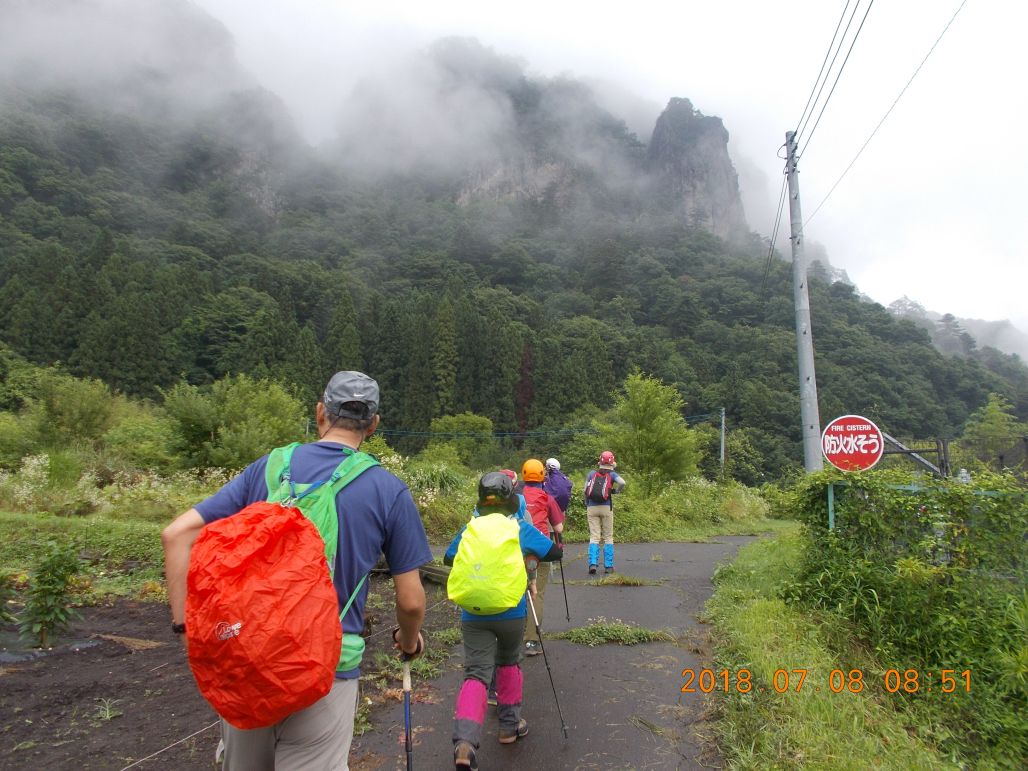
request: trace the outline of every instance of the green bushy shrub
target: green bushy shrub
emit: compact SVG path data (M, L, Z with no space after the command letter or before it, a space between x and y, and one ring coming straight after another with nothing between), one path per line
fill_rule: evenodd
M37 448L34 429L30 423L25 417L6 412L0 412L0 468L17 468L22 458L33 453Z
M139 406L126 404L122 408L114 424L103 436L103 446L111 453L136 469L149 469L159 472L168 472L181 462L175 451L176 433L174 420L153 410L149 410Z
M268 380L255 380L244 375L224 378L204 389L181 382L165 394L165 409L175 424L177 451L195 467L240 469L273 448L301 438L305 421L305 411L301 403L279 384Z
M969 755L987 755L1028 758L1028 724L1020 717L1028 712L1028 601L1024 588L1028 575L1028 493L1012 476L982 476L971 484L915 478L899 472L870 472L847 476L826 472L803 479L794 492L808 533L803 567L795 588L797 599L853 624L884 667L936 672L943 669L972 670L972 693L944 694L939 690L897 695L932 711L944 727L938 738L942 746ZM835 529L828 530L826 486L835 483Z

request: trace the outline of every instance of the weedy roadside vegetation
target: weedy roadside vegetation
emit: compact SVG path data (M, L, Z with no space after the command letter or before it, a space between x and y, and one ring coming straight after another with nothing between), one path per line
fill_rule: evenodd
M715 574L716 592L707 607L716 629L718 669L752 671L754 690L745 694L732 691L722 701L724 718L718 722L722 751L734 767L751 768L796 765L830 768L890 767L895 768L1024 768L1028 760L1028 603L1025 542L1028 520L1025 489L1009 476L981 475L971 484L924 479L892 471L846 475L830 472L809 476L774 500L774 505L799 516L804 523L772 540L745 547L734 563ZM775 692L796 668L808 671L802 692ZM967 670L970 682L944 692L943 670L956 677ZM846 674L847 688L836 694L828 681L833 670ZM833 486L835 528L829 531L826 489ZM863 687L848 688L853 669L862 677Z
M632 645L651 642L671 642L676 639L669 631L648 629L616 619L610 620L600 617L590 620L586 626L569 629L553 636L560 639L565 639L580 645L593 646L605 644Z
M794 592L798 601L848 623L884 668L936 673L934 689L921 677L920 687L908 694L903 688L893 698L925 715L924 730L947 752L998 766L1028 767L1028 532L1028 490L1011 475L978 473L972 483L924 479L898 472L875 472L848 476L828 472L805 479L796 487L796 508L807 527L802 565ZM963 686L949 694L938 685L941 671L970 672L970 693ZM831 482L835 491L835 529L828 530L823 490Z
M751 769L798 767L817 769L929 769L958 768L910 730L914 719L869 689L857 694L847 689L837 694L827 684L833 670L871 669L869 659L854 647L839 655L831 649L828 637L842 638L846 635L829 622L820 621L785 600L801 561L803 545L798 525L794 531L741 548L733 564L720 568L715 576L716 592L706 607L715 627L715 671L727 670L731 677L728 693L718 691L713 702L720 713L715 725L720 749L730 768ZM749 689L738 687L737 676L742 669L751 673ZM798 671L807 670L801 685Z
M654 586L660 585L664 583L664 579L644 579L619 573L612 573L595 580L568 580L569 584L589 586L624 586L631 587Z

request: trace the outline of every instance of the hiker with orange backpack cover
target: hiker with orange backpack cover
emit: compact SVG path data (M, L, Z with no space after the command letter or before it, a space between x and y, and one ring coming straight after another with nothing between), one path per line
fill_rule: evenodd
M622 491L625 485L625 480L615 472L616 464L614 454L610 451L603 451L598 460L597 469L590 471L586 479L584 490L584 498L587 510L587 519L589 531L589 544L588 548L589 566L588 571L591 575L597 572L599 557L599 544L602 539L605 573L614 572L613 515L613 508L611 496Z
M551 538L563 549L562 534L565 516L558 503L544 490L545 470L543 463L539 459L531 458L523 462L521 494L525 497L527 510L532 522L539 531ZM538 570L536 577L536 587L535 606L540 625L543 621L545 590L548 584L549 570ZM525 634L525 655L536 656L541 652L539 630L536 626L529 624Z
M268 726L245 730L222 719L225 771L255 771L279 769L346 769L355 716L368 574L384 552L394 583L398 627L393 631L394 646L408 659L421 655L425 644L420 631L427 603L418 568L433 559L419 514L406 484L358 450L363 440L372 435L380 423L378 383L361 372L343 371L333 375L315 412L319 439L312 443L281 449L255 461L213 495L178 517L162 533L168 594L174 633L186 634L187 575L191 575L190 554L206 529L230 525L238 512L269 498L268 464L286 449L288 459L282 483L310 492L331 481L352 457L361 456L372 461L333 497L338 526L337 543L324 544L334 555L323 576L330 581L335 633L341 634L342 648L337 647L339 665L324 697ZM229 627L222 633L241 642L254 629ZM189 629L189 639L207 630ZM289 586L280 587L288 599Z
M528 733L528 723L521 716L523 679L520 663L522 659L521 645L527 618L527 590L535 597L535 587L525 566L527 559L551 561L562 558L562 549L540 533L529 521L516 516L520 503L511 478L502 472L488 472L480 478L474 518L455 537L444 554L444 563L452 566L447 588L449 597L461 606L461 625L464 643L464 678L457 698L454 716L454 763L457 771L473 771L478 768L477 756L487 705L487 684L495 677L497 692L498 741L510 745Z

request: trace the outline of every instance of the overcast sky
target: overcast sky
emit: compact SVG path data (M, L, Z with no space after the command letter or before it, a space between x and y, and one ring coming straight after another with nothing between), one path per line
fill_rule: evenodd
M532 75L598 78L623 86L652 104L653 118L672 96L688 97L704 113L722 117L732 137L732 156L751 193L746 200L751 229L769 234L784 164L776 157L786 130L797 126L846 0L703 0L637 0L629 5L557 0L529 0L500 4L469 0L351 2L346 0L193 0L223 22L234 35L242 64L285 100L308 139L316 143L331 135L341 100L357 78L444 35L474 36L501 54L521 57ZM853 168L805 229L806 240L824 243L833 264L846 270L859 289L885 305L906 294L930 310L989 320L1008 318L1028 332L1028 304L1022 298L1028 283L1028 194L1027 90L1021 82L1028 68L1024 33L1028 4L1006 0L968 0L945 36ZM874 3L836 89L800 163L802 205L809 218L889 108L958 7L961 0L879 0ZM851 36L870 0L862 0Z

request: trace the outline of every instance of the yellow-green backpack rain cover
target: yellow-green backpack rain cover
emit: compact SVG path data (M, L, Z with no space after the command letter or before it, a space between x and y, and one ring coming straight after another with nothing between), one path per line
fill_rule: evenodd
M448 578L447 589L449 599L470 613L478 615L489 615L503 612L517 605L527 589L527 576L520 544L518 522L499 512L475 517L468 524L463 534Z

